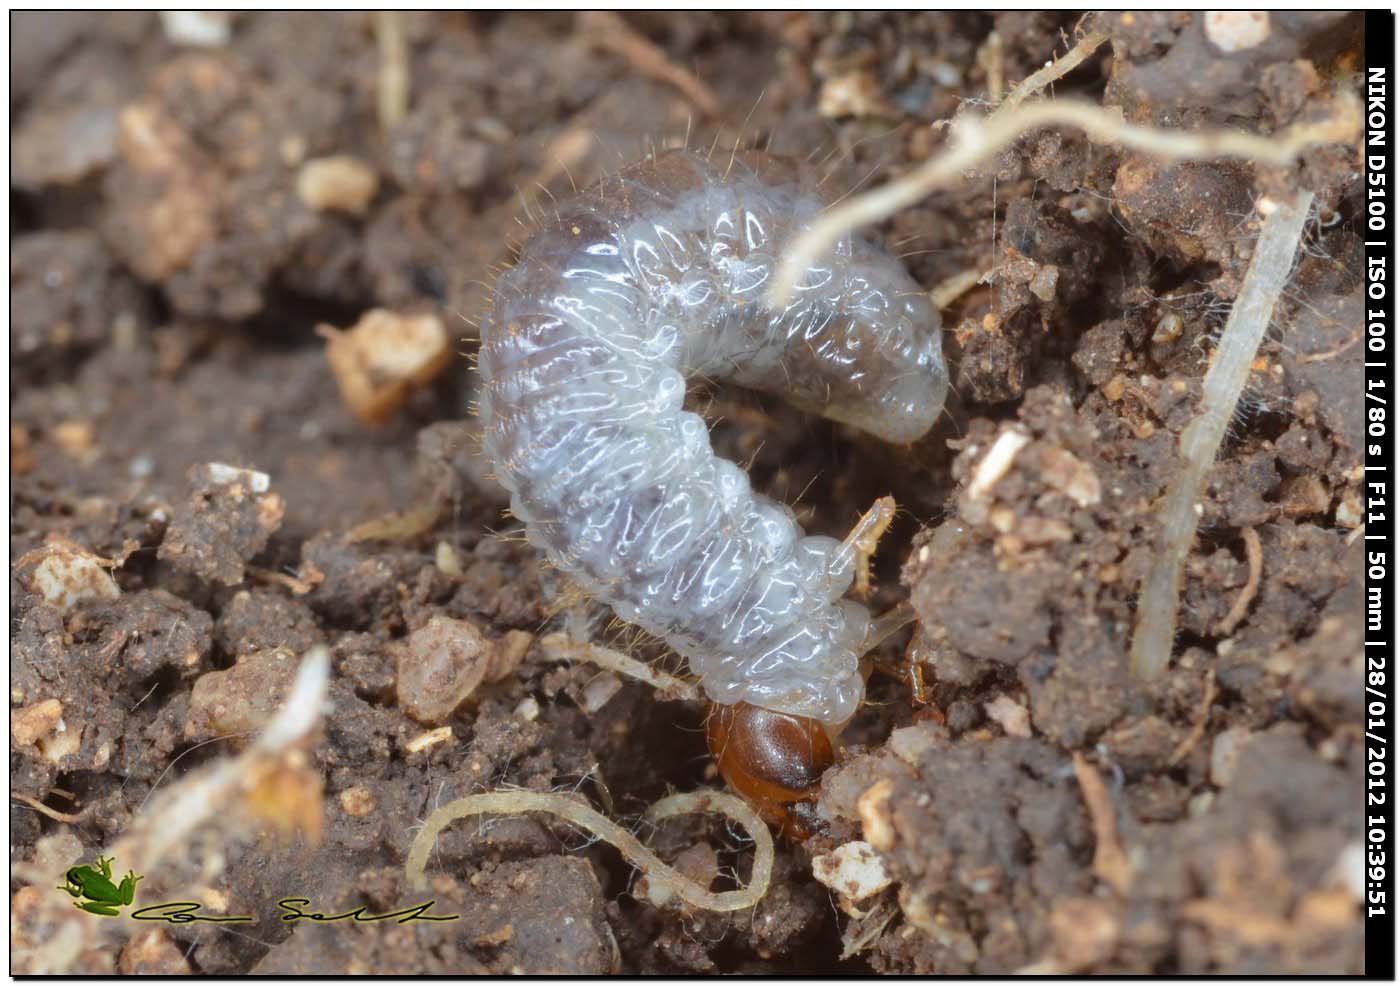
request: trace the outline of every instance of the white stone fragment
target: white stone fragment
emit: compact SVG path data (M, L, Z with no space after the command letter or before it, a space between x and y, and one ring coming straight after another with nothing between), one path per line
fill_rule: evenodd
M171 43L203 47L223 47L230 41L232 11L161 10L159 14L164 33Z
M1346 846L1341 852L1332 872L1333 882L1345 888L1359 903L1364 901L1366 890L1366 852L1361 842L1355 842Z
M872 896L890 886L893 882L882 858L870 843L862 841L852 841L838 847L830 853L815 856L812 861L813 875L820 882L848 901L857 902Z
M979 499L987 495L993 485L1008 472L1014 459L1019 452L1030 440L1030 436L1018 429L1013 428L1005 431L998 437L986 454L977 465L967 489L967 496L971 499Z
M1268 39L1271 29L1269 13L1265 11L1226 10L1222 11L1205 11L1204 16L1204 29L1207 39L1222 52L1230 54L1256 47Z
M985 712L991 720L1000 726L1009 737L1028 738L1032 735L1029 712L1025 706L1006 695L1001 695L984 705Z
M596 713L610 701L622 687L622 682L619 677L611 672L604 672L590 680L583 690L581 705L584 711L590 714Z
M120 596L120 589L99 558L67 540L48 544L42 549L43 557L39 560L30 577L30 587L48 603L66 613L81 602L91 599L114 599Z
M207 464L207 475L212 482L218 485L225 485L240 481L245 483L253 494L262 494L270 489L270 476L263 472L212 462Z

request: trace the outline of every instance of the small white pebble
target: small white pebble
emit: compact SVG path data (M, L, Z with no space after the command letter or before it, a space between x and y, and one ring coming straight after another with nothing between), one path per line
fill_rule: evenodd
M938 85L947 88L954 88L962 84L962 72L958 67L949 62L943 61L932 61L923 66L928 73Z
M1210 781L1219 788L1226 788L1232 780L1236 770L1241 750L1250 735L1250 731L1236 727L1225 730L1215 737L1211 747L1210 766Z
M538 701L532 696L528 696L515 707L513 714L517 717L521 718L527 721L535 721L538 717L541 711Z
M934 741L931 733L917 725L893 730L888 740L887 748L899 758L912 766L917 767L924 753L933 747Z
M859 796L857 803L857 813L861 820L865 837L872 846L883 851L891 850L895 843L895 834L888 802L894 790L894 782L889 778L884 778L874 784Z
M30 587L48 603L66 613L83 601L93 599L114 599L120 596L120 589L98 557L75 544L66 540L45 545L41 550L43 555L30 576Z
M465 574L460 555L448 541L439 541L435 549L435 567L445 575L454 578L460 578Z
M1358 903L1363 902L1365 898L1366 883L1365 866L1365 850L1361 842L1353 842L1345 847L1340 854L1332 872L1332 879L1351 893Z
M434 615L424 626L413 631L398 647L396 691L399 704L410 717L425 725L437 726L444 723L471 697L486 678L491 659L491 644L472 622Z
M416 753L452 738L453 732L451 726L443 726L422 734L405 744L406 751L410 753Z
M362 215L378 190L378 175L369 165L347 154L308 160L301 166L296 179L297 196L310 208L317 211L341 211L356 215Z
M207 473L211 482L222 485L245 481L252 493L259 494L267 492L270 487L270 476L263 472L231 466L226 464L212 462L207 464Z
M975 500L986 496L992 486L1008 472L1016 456L1023 447L1030 442L1030 436L1015 427L1002 432L976 467L967 489L968 498Z
M985 704L984 708L989 718L1000 726L1008 736L1027 738L1031 737L1031 726L1029 712L1025 707L1007 695L999 695L992 701Z
M230 25L232 11L161 10L159 14L164 34L172 43L203 47L223 47L229 42L231 35Z
M622 687L622 681L618 676L610 672L603 672L592 679L583 689L581 706L585 712L592 714L603 708Z
M852 841L838 847L830 853L815 856L812 861L813 877L847 900L857 903L887 888L893 881L882 858L868 842Z
M145 479L153 473L155 464L151 456L147 455L139 455L131 459L128 467L129 475L134 479Z
M1358 491L1348 490L1341 499L1336 509L1335 515L1337 522L1340 526L1352 529L1359 527L1363 518L1361 503Z
M1204 12L1204 29L1207 39L1221 51L1230 54L1256 47L1268 39L1271 29L1268 11L1217 10Z
M373 425L386 420L403 405L411 388L427 385L451 363L454 351L444 323L435 313L407 315L383 309L374 309L365 313L351 329L343 331L329 325L319 326L317 332L327 340L327 358L344 400L362 421Z

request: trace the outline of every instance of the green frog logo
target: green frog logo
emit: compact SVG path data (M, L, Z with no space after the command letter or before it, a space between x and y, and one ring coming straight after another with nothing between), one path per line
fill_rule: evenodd
M135 897L137 883L143 878L130 870L118 885L113 883L112 858L97 856L95 867L84 865L70 867L65 873L65 883L57 888L75 897L75 907L93 914L104 916L119 916L120 908L131 904Z

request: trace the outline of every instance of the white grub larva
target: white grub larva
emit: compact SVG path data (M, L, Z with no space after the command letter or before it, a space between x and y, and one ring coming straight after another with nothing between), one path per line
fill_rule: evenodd
M523 248L518 262L497 280L493 311L483 326L479 365L485 449L532 544L620 617L660 637L686 657L711 699L725 705L741 702L839 724L856 712L864 690L858 662L871 619L865 607L845 598L855 567L851 542L803 534L788 507L752 491L743 469L713 454L704 419L682 409L687 377L700 375L780 394L800 408L848 423L890 442L910 442L927 432L943 408L947 384L936 310L899 262L865 240L846 236L828 260L807 267L789 304L773 309L764 295L791 239L820 214L826 205L792 162L755 152L709 158L675 150L642 161L559 206Z

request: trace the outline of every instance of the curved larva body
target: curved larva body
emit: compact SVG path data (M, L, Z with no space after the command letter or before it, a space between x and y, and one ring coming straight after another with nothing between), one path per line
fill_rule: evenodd
M762 297L786 242L825 205L784 161L756 154L710 161L690 152L672 152L635 166L561 206L498 282L494 310L483 328L480 360L485 448L532 543L617 615L663 638L686 657L714 701L748 703L837 723L854 714L864 690L857 662L870 617L863 606L841 598L852 582L852 557L831 537L804 536L787 507L752 491L745 472L712 452L704 419L682 409L688 375L699 374L781 394L798 406L860 427L891 442L911 441L926 432L942 408L947 386L935 309L900 264L863 240L846 239L829 265L811 268L787 308L770 310Z

